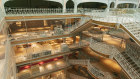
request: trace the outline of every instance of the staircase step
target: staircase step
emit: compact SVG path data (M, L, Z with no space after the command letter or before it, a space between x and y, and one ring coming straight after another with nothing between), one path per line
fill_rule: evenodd
M137 67L137 65L136 64L132 64L133 67Z
M125 55L126 59L130 60L129 59L131 58L127 55Z
M132 62L129 63L132 64L132 65L136 63L132 61Z
M140 69L138 69L137 72L140 73Z
M137 70L140 68L138 67L133 67Z
M140 29L133 29L135 30L131 30L131 32L134 32L139 31L140 33Z
M139 27L135 26L128 27L124 26L127 28L131 30L134 29L139 29Z

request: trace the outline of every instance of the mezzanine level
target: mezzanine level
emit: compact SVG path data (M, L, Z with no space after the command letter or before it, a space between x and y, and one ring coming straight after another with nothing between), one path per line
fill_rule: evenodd
M138 20L136 16L139 14L139 9L129 9L131 10L127 9L109 9L109 11L103 10L99 10L89 9L85 10L87 9L81 9L77 12L80 12L80 10L83 15L81 16L87 16L85 15L92 16L89 18L93 20L93 22L91 23L89 24L88 22L86 26L85 24L86 28L87 26L91 26L92 24L92 23L94 24L106 26L119 28L119 27L126 31L138 44L140 43L139 40L139 30L137 30L137 33L133 34L130 30L125 24L126 23L133 23L131 24L138 22L139 22L139 18ZM41 14L39 13L44 12L45 15L45 13L47 14L51 14L55 13L53 14L61 12L56 10L55 12L55 9L11 9L6 11L15 12L15 14L27 14L31 15L32 11L34 15L35 14ZM51 10L53 12L47 13L45 12L49 11ZM71 17L75 15L75 14L73 15L69 15L69 17ZM23 16L21 16L19 17L22 17L20 18L24 20ZM24 16L25 17L30 17L30 18L33 16ZM69 9L70 13L72 13L71 9L70 11ZM60 14L59 16L64 16ZM39 16L34 16L37 17ZM28 12L29 10L29 14ZM80 28L79 30L81 30ZM66 14L67 16L67 13Z
M28 68L27 68L20 70L21 71L17 73L17 77L20 79L26 79L24 78L29 79L30 79L42 76L44 75L48 75L54 72L61 71L59 70L64 70L70 67L70 64L64 60L63 59L59 59L59 60L52 61L47 63L40 64L31 66Z
M57 28L53 31L49 30L43 31L34 32L30 32L20 33L10 34L11 42L12 40L12 45L25 44L28 42L28 43L35 42L43 41L48 40L62 38L70 37L74 35L72 34L75 34L75 30L77 32L76 28L77 29L78 29L82 27L86 28L85 27L85 24L84 23L88 22L89 18L87 17L83 17L85 18L81 18L81 20L73 25L69 27L63 28L65 29L61 28Z
M79 43L75 43L67 46L65 44L65 47L58 50L46 50L42 48L44 47L45 48L42 44L43 47L40 47L40 52L34 51L36 48L29 48L30 50L30 52L27 51L26 54L25 54L21 56L20 55L15 57L16 58L16 62L18 66L21 65L28 64L26 63L30 63L33 62L31 63L35 62L48 59L57 57L62 56L68 55L74 52L71 52L76 49L82 48L87 46L90 44L88 42L84 41L80 41Z

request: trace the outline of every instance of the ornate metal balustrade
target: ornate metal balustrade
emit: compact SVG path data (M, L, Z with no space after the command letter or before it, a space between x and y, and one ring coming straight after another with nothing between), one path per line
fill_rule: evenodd
M5 11L7 15L15 15L13 16L20 15L26 15L41 14L62 14L63 13L64 14L71 13L77 14L77 13L81 13L92 12L94 10L99 11L97 10L101 10L104 11L102 9L88 8L78 8L76 13L75 13L74 13L74 9L72 8L67 8L65 13L64 12L62 8L5 8Z
M102 42L98 42L95 40L93 38L91 44L90 42L90 47L94 50L101 53L108 55L110 55L110 58L113 58L114 56L115 55L120 52L117 50L118 49L113 46L106 44Z
M82 17L84 18L80 18L82 19L77 23L76 24L71 26L71 27L66 28L65 31L67 31L67 33L69 33L76 29L91 19L90 17Z
M127 42L126 47L126 51L125 51L129 57L131 57L132 60L136 63L139 68L140 66L140 61L139 63L140 59L140 48L137 44L129 42Z
M20 16L18 15L23 16L29 16L33 15L33 16L37 14L40 15L45 15L50 14L48 15L53 14L53 15L55 14L70 14L68 13L76 14L88 12L92 12L91 11L96 9L92 8L79 8L77 9L77 13L74 13L74 9L70 8L66 9L66 12L64 13L63 9L61 8L5 8L5 11L8 16Z
M90 63L90 60L86 59L88 60L69 60L69 63L72 64L76 64L83 65L87 66L87 68L91 74L92 73L94 76L95 74L95 77L99 78L100 76L100 78L103 77L104 77L104 72L101 71L95 67Z
M45 15L48 14L59 14L63 13L62 10L62 8L47 8L49 9L43 8L5 8L6 14L12 16L12 15L15 16L24 15L22 16L31 15L29 16L37 14L43 15L44 13ZM70 9L69 9L70 11L72 10ZM70 12L69 11L69 13L70 13Z
M121 53L118 53L118 54L114 56L114 57L121 66L127 73L132 79L139 79L140 77L140 75L134 68L125 58Z

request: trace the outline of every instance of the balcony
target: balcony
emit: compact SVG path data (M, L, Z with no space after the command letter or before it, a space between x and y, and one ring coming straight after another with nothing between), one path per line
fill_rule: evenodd
M84 47L89 45L89 43L83 40L79 41L79 43L74 43L67 45L67 43L54 43L56 42L52 41L53 42L52 45L50 45L47 43L41 45L37 43L32 43L30 47L26 48L23 47L17 48L14 47L16 54L16 58L15 56L16 60L16 63L19 65L23 65L21 64L27 63L32 61L36 62L34 61L38 61L38 59L41 60L43 60L56 57L61 56L72 53L71 51L77 49Z
M50 29L54 27L55 26L51 27L47 27L45 28L49 28L46 30L44 29L45 27L39 28L26 28L19 29L15 32L17 33L13 33L9 35L9 36L11 40L13 45L24 44L28 42L28 43L35 42L43 41L48 40L56 39L60 38L64 38L72 36L71 32L78 28L89 20L89 18L87 17L83 17L85 18L81 18L81 20L75 23L68 26L64 26L63 29L61 25L54 28L54 30L52 30ZM30 29L32 30L33 29L37 29L35 30L42 29L43 29L42 31L38 31L34 32L30 31ZM22 32L18 31L20 30L25 30ZM12 26L11 29L13 29ZM25 31L28 30L27 32Z
M73 14L81 14L87 12L91 12L92 10L96 10L98 9L90 8L78 8L76 13L74 13L74 9L70 8L66 9L66 13L65 11L64 13L62 8L5 8L5 13L6 11L7 16L31 16L46 15L60 15L64 14L62 15Z
M39 65L32 66L28 68L26 68L23 70L21 70L18 74L17 72L17 77L20 79L30 78L28 79L34 78L45 75L49 74L53 72L55 72L61 70L62 70L69 67L69 65L66 61L59 59L61 60L53 61L48 63L44 63Z

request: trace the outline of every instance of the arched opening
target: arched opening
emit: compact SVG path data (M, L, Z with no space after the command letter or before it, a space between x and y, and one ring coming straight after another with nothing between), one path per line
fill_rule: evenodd
M68 0L70 1L67 1L66 6L68 14L69 13L74 11L74 2L72 0Z
M123 4L119 4L118 3L117 8L136 8L136 4L130 3L121 3Z
M110 8L114 8L115 4L113 1L110 5Z
M103 3L95 2L86 2L78 4L78 8L91 8L104 9L108 6L107 5Z
M66 8L74 8L74 2L72 0L68 0L70 1L67 1L66 6Z
M61 13L62 12L62 4L58 2L50 1L36 0L13 0L11 1L7 1L4 5L5 9L7 14L22 14L27 13L25 14L31 13L29 14L40 13L56 13L56 9L58 13ZM25 8L30 8L30 10L29 10ZM43 9L38 9L39 8L45 8ZM55 9L53 11L52 7L53 8ZM34 9L35 7L36 9ZM51 9L49 9L50 7ZM60 7L61 9L59 9Z
M9 7L14 8L12 7L19 8L62 8L62 4L58 2L51 1L37 0L13 0L11 1L7 1L4 5L5 7Z

